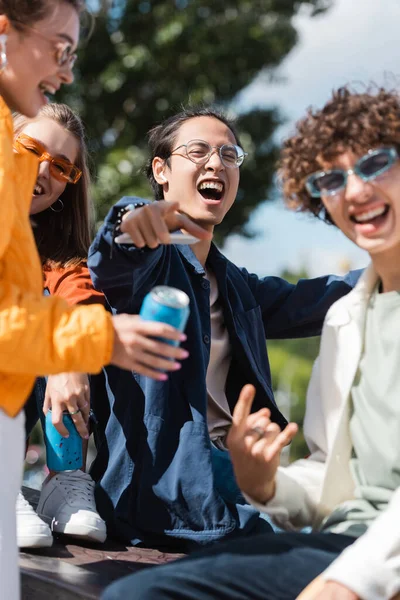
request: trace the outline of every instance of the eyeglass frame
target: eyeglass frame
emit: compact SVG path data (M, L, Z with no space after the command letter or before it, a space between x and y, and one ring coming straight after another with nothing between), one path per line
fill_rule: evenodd
M223 165L229 168L240 168L242 165L248 153L244 152L243 148L236 144L224 144L221 146L213 146L204 140L198 139L193 139L188 142L177 147L170 152L169 156L171 156L178 150L182 147L186 147L186 156L189 160L195 164L201 165L207 163L213 153L213 150L218 150L218 154ZM188 155L187 146L193 142L201 142L207 145L210 149L204 160L196 161ZM223 147L232 147L238 149L242 152L241 159L242 157L242 162L239 164L230 165L225 163L221 152Z
M58 49L55 49L54 56L56 62L58 66L63 67L67 65L72 69L78 57L77 52L71 53L74 44L66 40L64 42L60 40L56 41L50 38L45 34L30 26L21 23L22 27L36 34L43 39L56 46L58 46ZM66 53L64 61L62 57L69 46L70 50ZM59 53L60 46L64 46L60 56Z
M43 145L35 139L25 134L21 133L14 139L14 148L18 154L22 146L25 152L29 152L33 154L38 158L39 164L46 161L50 163L50 170L51 174L56 180L72 184L76 184L82 176L82 170L72 163L62 158L55 158L48 153ZM55 173L51 170L51 166L56 164L57 162L64 167L71 169L70 175L67 177L56 171ZM36 146L36 147L41 153L40 155L35 153L29 148L25 146L21 140L24 138ZM72 172L74 174L71 178Z
M365 154L358 159L352 169L331 169L326 171L322 170L316 172L308 176L305 182L306 189L310 196L314 198L320 198L323 196L331 197L337 194L346 188L349 175L355 175L365 182L373 181L378 177L389 170L395 163L399 159L399 155L397 151L394 147L371 149ZM313 185L318 176L323 175L328 175L334 173L339 173L343 175L343 185L336 189L330 191L318 192ZM372 156L375 156L383 152L392 160L389 163L372 175L364 175L360 170L360 165Z

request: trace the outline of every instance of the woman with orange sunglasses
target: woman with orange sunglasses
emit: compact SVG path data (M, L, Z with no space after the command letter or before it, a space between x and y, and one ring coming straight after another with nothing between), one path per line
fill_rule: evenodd
M29 119L21 115L14 116L14 147L17 153L30 152L39 158L39 168L30 210L35 238L43 267L45 293L62 297L71 304L81 304L104 303L103 295L94 289L85 263L91 238L93 209L89 193L90 178L87 163L87 151L83 126L81 120L68 106L61 104L46 104L39 112L35 119ZM51 524L53 531L96 542L104 542L106 535L105 524L96 510L93 492L94 483L89 475L80 470L62 472L51 472L43 485L38 511L41 519L20 492L17 501L17 539L19 547L46 547L52 544L52 531L47 523ZM50 375L46 383L45 378L39 378L25 408L27 436L31 431L43 409L45 413L51 408L52 422L61 435L66 436L68 432L63 422L63 411L77 412L75 425L83 440L84 456L87 452L88 424L90 405L90 389L88 375L84 373L64 373L57 375Z

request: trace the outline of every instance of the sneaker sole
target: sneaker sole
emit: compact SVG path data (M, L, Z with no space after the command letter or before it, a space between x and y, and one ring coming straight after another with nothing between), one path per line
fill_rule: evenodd
M29 548L38 548L51 547L53 543L53 537L36 535L37 536L17 536L17 544L20 549Z
M105 542L107 537L107 533L96 528L85 525L81 525L68 523L64 523L57 521L53 518L40 514L40 518L46 522L54 533L66 535L78 539L101 543Z

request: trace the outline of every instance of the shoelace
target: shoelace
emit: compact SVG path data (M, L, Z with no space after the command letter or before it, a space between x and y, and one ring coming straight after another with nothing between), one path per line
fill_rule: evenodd
M94 505L94 482L88 475L78 471L76 472L60 473L55 476L55 480L59 482L67 498L68 502L73 503L78 502L81 508L93 509Z

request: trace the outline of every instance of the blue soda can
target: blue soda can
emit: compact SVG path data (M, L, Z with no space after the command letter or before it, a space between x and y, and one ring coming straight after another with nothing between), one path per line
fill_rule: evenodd
M189 305L189 298L187 294L179 289L167 286L156 286L146 295L142 304L141 309L139 314L143 320L161 322L168 324L182 332L184 331L190 312ZM179 342L165 339L164 341L170 344L178 346Z
M47 459L47 465L50 470L59 471L75 470L81 468L83 464L82 445L82 439L77 431L69 413L64 411L63 416L63 424L68 429L69 437L67 438L62 437L52 423L52 414L50 409L46 414L45 425L45 440Z

